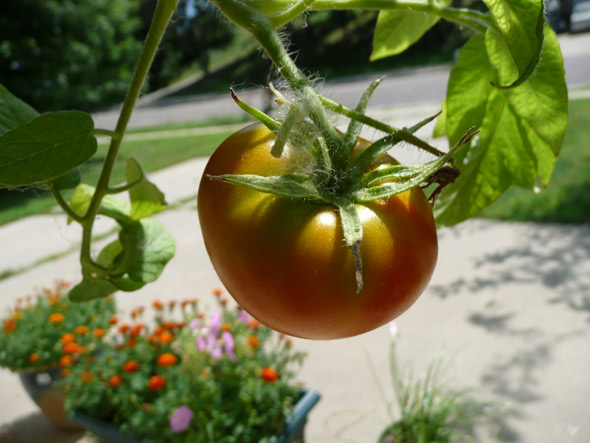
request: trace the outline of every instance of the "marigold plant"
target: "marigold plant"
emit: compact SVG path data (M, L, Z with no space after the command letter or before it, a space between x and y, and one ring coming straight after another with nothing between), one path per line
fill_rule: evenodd
M196 302L152 303L154 317L152 322L145 321L138 309L133 310L132 320L122 328L114 325L91 362L82 359L70 367L71 372L61 383L66 389L66 406L70 413L87 416L112 423L139 440L208 442L237 441L266 441L281 434L284 423L302 392L294 380L294 366L301 363L304 355L294 350L288 339L261 325L240 309L226 306L220 297L216 297L221 311L208 314L198 310Z
M0 330L0 365L15 371L19 370L43 368L71 365L79 356L93 351L101 338L87 332L91 330L108 329L109 321L115 310L114 301L110 298L83 303L73 303L68 298L69 282L57 281L53 287L43 288L35 295L17 299L16 303L8 310L4 319L0 321L3 326Z

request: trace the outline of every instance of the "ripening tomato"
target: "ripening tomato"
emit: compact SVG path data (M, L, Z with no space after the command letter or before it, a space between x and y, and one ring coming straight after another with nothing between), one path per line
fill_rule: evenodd
M355 262L351 251L345 244L338 212L333 206L302 199L293 199L256 191L206 177L227 174L253 174L268 176L297 171L302 166L288 146L278 160L270 152L275 135L261 124L254 124L232 135L219 146L207 164L198 192L198 212L207 251L222 282L239 305L259 321L276 330L293 336L315 339L331 339L353 336L381 326L407 310L425 288L431 277L437 258L437 236L431 207L422 189L416 188L391 197L357 205L364 233L361 245L363 288L358 294L355 276ZM360 138L354 153L367 147L370 143Z

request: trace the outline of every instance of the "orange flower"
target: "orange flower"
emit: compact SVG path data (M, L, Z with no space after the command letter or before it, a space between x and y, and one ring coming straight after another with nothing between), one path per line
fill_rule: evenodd
M130 315L131 315L131 318L134 319L139 315L138 311L134 310L133 310Z
M155 309L160 310L164 308L164 306L162 302L158 300L154 300L152 304L152 305Z
M261 376L261 378L267 382L271 383L275 383L279 378L279 375L275 369L271 367L267 366L262 369Z
M168 304L168 305L170 309L174 308L177 302L175 301L177 300L170 300Z
M154 391L158 390L162 388L166 385L166 381L164 377L163 376L158 374L151 377L149 381L148 386L150 390Z
M21 319L24 315L25 314L21 311L15 311L13 314L13 319Z
M92 372L88 371L83 371L81 375L81 378L83 383L87 383L94 379L94 375Z
M114 315L110 317L109 322L110 325L114 325L117 324L118 320L117 316Z
M64 368L61 370L61 374L64 378L65 377L69 375L70 375L71 371L71 370L67 368Z
M164 322L162 326L166 329L170 331L172 331L176 328L176 324L173 322Z
M72 285L72 283L68 281L63 280L58 283L58 286L64 289L70 288Z
M79 352L79 346L77 343L73 342L68 342L70 343L66 343L63 347L63 353L66 354L74 354Z
M53 323L54 324L61 323L64 319L64 318L63 314L59 313L54 313L49 316L49 322Z
M155 329L154 334L159 335L163 333L164 331L164 327L160 325L161 326L159 326Z
M163 331L159 338L160 343L169 343L173 341L174 339L174 335L168 331Z
M93 332L94 337L98 338L102 338L105 334L105 330L101 328L96 328Z
M228 300L224 298L222 299L219 300L219 301L222 306L227 306L228 302Z
M172 366L176 364L178 359L177 358L174 354L168 353L163 353L158 357L157 361L157 365L159 366L163 366L167 367Z
M248 336L247 339L248 345L254 349L258 348L260 344L260 339L256 336L250 335L252 336Z
M135 338L139 336L144 326L142 323L137 323L130 331L130 337Z
M80 345L78 347L78 353L80 354L84 354L88 351L87 350L86 346Z
M134 360L130 360L126 362L125 361L124 367L125 368L123 368L125 372L131 373L135 372L139 370L139 366L137 362Z
M220 327L220 329L222 332L229 331L230 329L230 324L228 323L223 323Z
M131 348L136 346L137 345L137 341L134 339L129 339L127 342L127 346Z
M55 295L54 295L49 298L49 302L50 306L56 306L58 303L59 299L59 295L57 294Z
M254 319L253 319L249 321L248 326L251 329L259 329L261 325L261 323Z
M209 375L210 372L208 368L204 368L201 373L201 375L205 377Z
M59 362L59 365L63 367L68 366L69 366L73 363L73 359L71 355L66 355L62 357Z
M89 332L89 328L88 327L84 325L79 325L81 326L77 326L74 330L75 333L79 335L83 335Z
M29 357L29 362L34 363L38 361L39 359L39 355L36 353L32 353Z
M17 329L17 325L13 318L9 318L4 321L4 332L9 333L13 332Z
M121 384L123 380L121 376L116 374L114 375L112 375L109 380L109 386L112 388L114 388Z
M220 288L214 288L212 292L214 296L218 297L222 295L223 294L223 290Z
M125 334L130 328L131 327L127 324L123 324L119 327L119 331L121 334Z
M64 344L75 342L75 337L73 334L69 333L65 333L60 339L61 343Z

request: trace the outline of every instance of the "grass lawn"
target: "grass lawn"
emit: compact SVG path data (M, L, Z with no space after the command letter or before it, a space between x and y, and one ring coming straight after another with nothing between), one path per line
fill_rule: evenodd
M122 144L119 156L114 168L111 181L112 185L125 181L125 162L128 157L135 157L141 164L144 170L148 173L176 164L195 157L209 155L234 130L228 130L217 133L164 139L156 138L147 140L127 141ZM47 190L33 188L25 191L0 189L0 225L11 222L26 216L48 212L56 203ZM81 169L84 182L92 185L96 184L107 149L107 144L100 144L97 153ZM63 194L68 200L71 195L72 190Z
M515 221L526 221L586 224L590 223L590 142L588 137L590 125L590 99L570 99L569 106L570 116L562 150L558 158L552 180L547 188L536 194L530 191L514 187L509 189L501 198L484 211L482 215L488 218Z

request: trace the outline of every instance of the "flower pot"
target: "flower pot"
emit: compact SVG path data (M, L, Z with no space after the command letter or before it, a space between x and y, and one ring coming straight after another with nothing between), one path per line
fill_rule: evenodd
M65 396L62 390L54 385L54 382L61 377L61 368L45 368L47 369L27 370L18 371L18 375L22 385L29 396L37 405L48 419L49 419L62 429L71 430L80 430L84 428L67 419L67 415L64 408L64 404Z
M314 391L307 390L302 392L302 396L294 407L293 416L286 420L285 426L282 434L275 439L275 443L283 443L302 442L304 438L304 428L307 421L307 416L311 410L320 399L320 394ZM122 433L116 426L108 422L104 422L82 414L74 414L68 418L73 422L85 428L96 436L98 441L102 443L137 443L138 441L131 435Z

